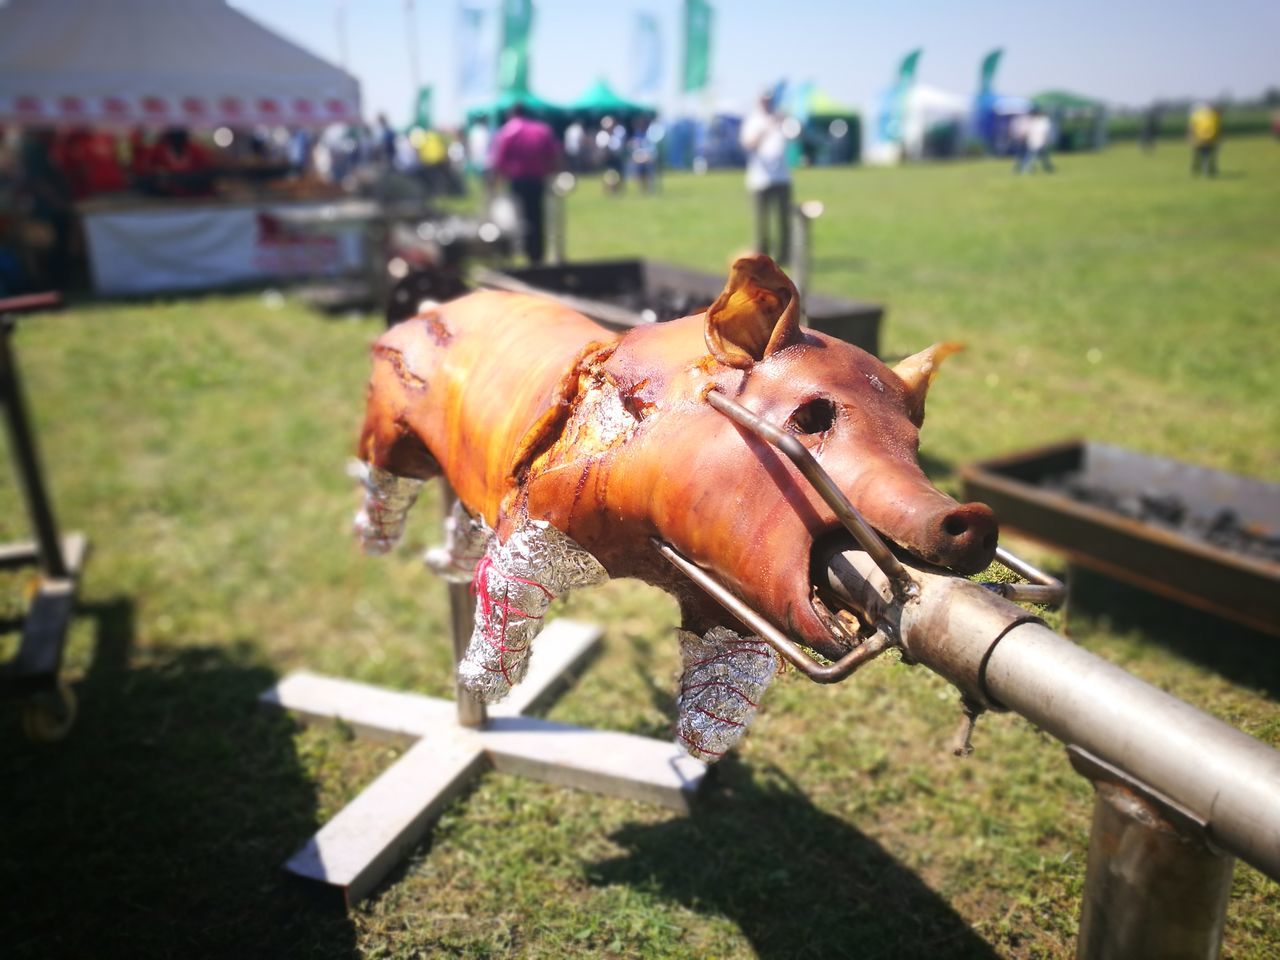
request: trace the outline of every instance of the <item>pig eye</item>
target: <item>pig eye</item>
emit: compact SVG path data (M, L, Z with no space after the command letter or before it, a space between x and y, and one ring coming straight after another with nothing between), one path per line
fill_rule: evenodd
M835 405L828 398L816 398L803 404L794 411L787 423L788 430L801 435L819 434L830 430L834 424L836 413Z

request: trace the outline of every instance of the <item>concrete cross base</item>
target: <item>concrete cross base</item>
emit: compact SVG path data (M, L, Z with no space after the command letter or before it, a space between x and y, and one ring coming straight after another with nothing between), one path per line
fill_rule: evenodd
M708 768L669 742L625 734L578 728L522 715L546 702L593 652L600 638L599 627L561 619L549 625L537 643L526 679L501 703L490 709L488 722L476 729L459 725L455 702L302 672L291 674L260 696L260 703L292 712L307 721L340 719L365 736L385 739L410 738L418 741L291 857L285 870L340 891L348 906L364 898L423 837L448 803L487 768L554 783L649 802L685 813Z

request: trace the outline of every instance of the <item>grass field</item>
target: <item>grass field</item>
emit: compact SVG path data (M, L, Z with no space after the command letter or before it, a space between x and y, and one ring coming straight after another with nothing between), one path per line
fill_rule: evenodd
M17 340L57 509L64 526L87 531L94 545L68 659L83 707L77 728L62 746L32 747L18 737L16 707L0 710L0 941L5 957L566 957L1072 957L1092 800L1057 744L1012 715L983 718L970 760L957 761L943 750L959 716L954 692L927 672L885 659L833 689L787 674L771 690L757 723L691 818L492 774L449 810L427 843L366 904L347 916L318 908L282 877L278 864L398 754L338 726L304 729L254 710L254 697L289 669L307 669L438 695L450 689L443 592L416 560L435 535L435 510L418 508L404 547L382 561L359 557L347 534L356 495L342 470L358 425L374 318L325 319L296 303L253 294L132 304L88 304L24 323ZM1061 158L1059 175L1013 178L1004 163L802 172L796 195L826 202L815 232L818 290L886 302L885 354L898 357L940 338L968 341L935 384L922 446L935 480L954 490L958 463L1076 434L1280 481L1280 145L1260 139L1227 141L1217 182L1192 182L1183 148ZM1089 576L1078 577L1069 630L1082 645L1275 746L1280 746L1280 654L1275 641ZM607 651L550 713L555 719L665 738L673 719L675 604L636 584L618 583L571 598L562 608L607 627ZM750 233L740 174L668 177L662 196L605 198L590 181L571 199L572 256L640 255L721 271ZM1223 953L1262 959L1280 954L1280 885L1238 865ZM16 491L0 486L0 542L26 536ZM0 618L19 612L24 584L10 578L0 594Z

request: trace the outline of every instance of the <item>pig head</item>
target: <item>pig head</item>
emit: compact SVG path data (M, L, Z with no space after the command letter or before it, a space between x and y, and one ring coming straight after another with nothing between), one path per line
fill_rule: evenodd
M969 574L984 569L993 559L997 538L996 518L984 504L959 504L932 486L917 464L918 440L930 380L954 345L938 344L892 367L845 342L800 327L797 290L770 259L760 256L737 260L725 290L705 314L633 330L581 367L567 415L534 448L518 479L521 506L531 517L548 521L597 558L611 576L633 576L670 587L669 576L647 541L660 536L727 582L741 598L825 656L839 656L848 649L812 602L810 561L815 541L842 528L836 516L785 456L717 411L705 399L716 390L799 438L873 527L908 552L928 562ZM698 630L727 618L683 592L686 627Z

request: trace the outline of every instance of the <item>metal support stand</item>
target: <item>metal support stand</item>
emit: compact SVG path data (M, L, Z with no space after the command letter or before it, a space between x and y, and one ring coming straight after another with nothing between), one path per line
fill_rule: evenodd
M792 220L790 261L792 266L792 277L801 300L801 312L804 317L805 305L811 282L812 262L811 230L813 221L819 218L824 213L824 203L815 200L793 205L791 212Z
M536 641L528 675L505 700L491 709L460 688L455 702L304 673L293 673L258 698L261 704L290 711L305 721L343 720L363 735L379 739L411 739L417 742L293 855L285 865L286 871L340 893L348 906L364 898L427 833L433 821L466 786L488 768L558 784L660 805L686 813L708 770L669 741L573 727L524 715L546 703L595 651L602 632L594 626L561 619L550 624ZM471 637L474 602L466 584L449 584L454 662L459 662Z
M550 236L550 262L554 265L561 265L567 262L567 197L576 188L576 179L573 174L566 171L553 176L551 184L548 224Z
M1118 960L1139 957L1158 957L1173 960L1213 960L1220 952L1235 859L1213 848L1206 839L1206 824L1185 810L1140 785L1120 771L1077 748L1068 749L1074 768L1094 782L1096 792L1077 952L1079 960Z
M37 566L39 575L26 616L22 619L20 647L12 660L0 665L0 692L9 697L24 697L23 730L29 739L44 742L60 740L68 734L75 719L76 703L72 689L59 679L67 628L72 617L80 570L88 543L81 533L60 537L46 489L10 339L16 325L16 314L58 306L57 294L45 294L0 301L0 400L10 449L35 541L0 546L0 567Z

